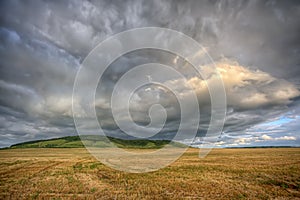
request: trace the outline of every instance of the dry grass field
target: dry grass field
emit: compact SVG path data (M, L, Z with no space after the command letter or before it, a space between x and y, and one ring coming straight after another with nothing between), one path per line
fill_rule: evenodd
M54 149L41 148L43 149L9 149L0 151L0 199L300 199L300 148L249 149L214 149L207 157L198 159L198 149L190 149L178 160L168 167L155 172L140 174L131 174L113 170L96 161L85 149L78 148Z

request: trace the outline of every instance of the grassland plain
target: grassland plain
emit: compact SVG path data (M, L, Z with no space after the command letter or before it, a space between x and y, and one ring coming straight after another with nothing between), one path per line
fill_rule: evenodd
M26 148L24 149L12 149L0 150L0 199L300 199L300 148L276 148L234 149L214 149L206 158L198 158L198 149L190 149L176 162L165 168L151 173L137 174L125 173L111 169L95 160L84 148Z

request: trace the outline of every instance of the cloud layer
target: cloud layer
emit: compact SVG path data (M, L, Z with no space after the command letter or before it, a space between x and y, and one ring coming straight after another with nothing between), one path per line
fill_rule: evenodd
M300 43L299 32L300 4L294 1L241 1L237 2L225 1L109 1L15 1L1 1L0 14L0 146L5 146L22 141L76 134L72 117L72 92L75 76L83 59L98 43L115 33L133 28L148 26L156 26L170 28L183 32L202 44L215 61L225 86L227 97L228 111L222 139L223 145L280 144L299 145L298 127L299 121ZM210 116L210 97L205 84L214 84L214 76L207 78L196 76L192 68L181 59L171 54L144 50L123 56L113 63L102 80L102 85L97 91L95 104L99 120L109 134L116 136L124 136L114 122L110 108L110 95L115 84L124 73L136 65L151 62L160 62L172 66L187 77L187 82L180 79L169 80L169 84L188 93L184 88L191 88L197 93L201 115L201 121L198 136L200 137L206 131ZM165 88L154 86L140 88L132 98L131 105L132 118L141 125L149 123L148 109L155 103L163 104L168 114L167 122L159 138L171 137L176 132L180 119L180 110L175 97ZM208 63L202 69L209 71L211 67ZM87 126L93 129L94 125L87 121ZM292 119L287 121L281 119Z

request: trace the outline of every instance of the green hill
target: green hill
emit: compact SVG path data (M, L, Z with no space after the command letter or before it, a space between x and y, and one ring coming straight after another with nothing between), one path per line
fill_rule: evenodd
M67 148L83 148L84 146L93 147L109 147L109 141L102 136L90 135L80 136L70 136L45 140L39 140L26 142L15 144L10 146L10 148ZM168 144L178 147L186 147L186 145L180 143L174 142L167 140L128 140L110 137L107 138L117 146L117 147L122 148L126 148L149 149L156 149L161 148Z

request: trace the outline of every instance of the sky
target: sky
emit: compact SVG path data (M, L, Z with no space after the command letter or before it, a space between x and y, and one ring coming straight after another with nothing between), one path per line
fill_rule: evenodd
M83 61L92 49L105 39L113 35L133 28L152 27L169 28L186 34L201 44L213 59L223 81L227 98L227 110L224 128L216 143L217 147L258 146L300 146L300 49L300 1L257 0L249 1L200 1L196 0L178 1L150 0L114 1L32 1L4 0L0 4L0 147L6 147L19 142L41 139L53 138L77 134L74 124L72 108L72 96L74 80ZM145 49L126 54L117 59L105 72L97 89L95 106L99 122L107 135L118 137L126 137L114 121L109 100L114 86L123 75L134 66L151 62L157 62L170 65L185 76L187 81L175 78L168 81L178 88L186 84L196 92L201 114L198 133L193 145L198 146L206 131L211 116L209 95L205 82L213 81L196 76L191 67L185 65L184 60L166 52ZM130 103L131 115L134 121L143 126L149 124L148 111L151 105L159 103L164 106L168 115L163 129L153 139L172 139L178 128L180 121L180 108L173 94L164 88L151 85L140 88L134 95ZM210 64L203 68L209 70Z

